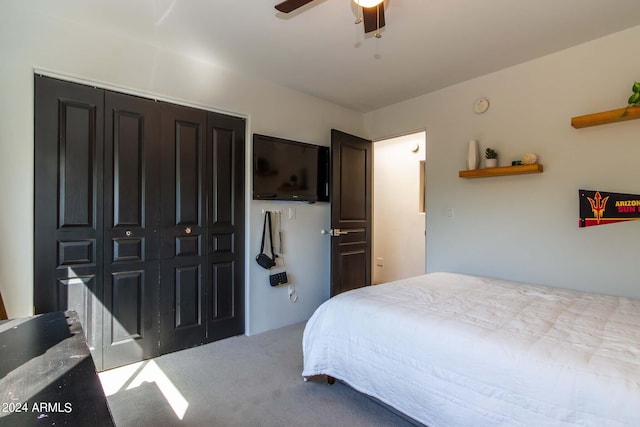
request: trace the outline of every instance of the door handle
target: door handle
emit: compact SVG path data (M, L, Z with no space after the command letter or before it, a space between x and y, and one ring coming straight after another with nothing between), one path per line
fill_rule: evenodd
M185 230L184 230L186 234L191 234L192 230L191 227L187 227L189 226L185 227Z
M335 228L337 229L330 229L328 234L334 237L335 237L352 233L361 233L365 231L366 230L362 228L354 229L341 229Z

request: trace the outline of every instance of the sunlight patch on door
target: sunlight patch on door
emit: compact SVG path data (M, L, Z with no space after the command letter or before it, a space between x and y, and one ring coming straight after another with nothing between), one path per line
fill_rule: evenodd
M135 389L144 383L155 383L158 388L178 418L182 420L187 410L189 403L157 364L152 360L132 364L99 373L99 376L106 396L110 396L115 394L124 389L128 391Z

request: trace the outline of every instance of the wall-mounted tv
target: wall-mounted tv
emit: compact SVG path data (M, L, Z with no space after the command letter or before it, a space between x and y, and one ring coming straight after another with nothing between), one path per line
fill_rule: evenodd
M329 148L321 146L258 134L253 134L253 200L280 200L313 202L320 201L329 201Z

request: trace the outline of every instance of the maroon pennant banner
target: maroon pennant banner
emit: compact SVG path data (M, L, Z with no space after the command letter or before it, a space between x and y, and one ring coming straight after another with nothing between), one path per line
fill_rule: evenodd
M579 202L580 212L579 227L585 227L624 222L632 220L640 220L640 195L587 190L579 190Z

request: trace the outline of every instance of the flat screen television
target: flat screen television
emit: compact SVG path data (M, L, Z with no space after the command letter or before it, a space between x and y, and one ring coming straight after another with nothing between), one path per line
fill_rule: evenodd
M314 202L319 201L329 201L329 148L321 146L258 134L253 134L253 200L278 200Z

